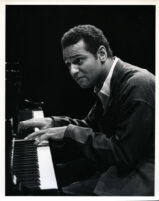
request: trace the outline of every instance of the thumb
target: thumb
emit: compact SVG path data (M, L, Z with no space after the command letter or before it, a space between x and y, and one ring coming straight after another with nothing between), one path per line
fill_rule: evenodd
M46 144L47 146L48 142L48 138L49 139L47 135L48 134L43 134L43 135L36 137L35 140L34 144L37 145L43 144L42 145Z
M50 137L46 134L42 134L44 135L39 136L39 142L48 140L49 138Z

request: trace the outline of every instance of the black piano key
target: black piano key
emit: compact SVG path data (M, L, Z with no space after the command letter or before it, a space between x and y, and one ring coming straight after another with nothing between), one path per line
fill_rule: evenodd
M20 176L19 181L24 182L38 182L40 185L40 179L38 178L34 178L30 177L26 176L28 177L24 176L22 177L21 178Z
M41 184L39 179L31 179L21 178L20 177L19 182L25 183L23 182L34 183L32 182L37 183L37 185L40 185Z
M20 178L26 178L29 177L27 178L38 179L36 180L40 179L39 174L36 172L16 172L13 174Z
M27 162L31 161L29 162L34 162L38 160L38 157L37 156L33 156L29 157L31 156L27 157L23 156L24 157L18 157L12 161L14 162L12 163L18 163Z
M25 184L33 184L35 186L36 184L36 188L38 186L40 186L40 182L38 181L27 181L19 180L18 183Z
M21 155L22 153L25 154L34 154L32 153L36 154L37 153L37 149L35 148L36 149L32 148L30 149L26 148L22 148L22 149L17 150L13 153L19 155Z
M21 173L30 172L34 172L32 173L38 172L38 168L32 167L34 168L29 168L23 167L25 168L17 168L13 171L16 172L23 172Z
M37 151L37 147L34 143L34 139L33 141L15 141L14 155L13 162L13 173L17 178L18 181L21 185L26 186L30 188L36 188L40 186L40 175L38 161Z
M33 175L38 174L39 175L38 169L28 170L30 169L18 169L13 171L15 172L13 173L18 174L35 174Z
M36 188L40 186L41 185L37 182L22 182L22 186L25 186L29 188Z
M29 166L14 166L15 171L14 169L15 172L22 171L28 171L26 170L30 171L29 170L35 171L39 171L38 170L39 167L36 165L35 165L31 167Z
M40 179L39 174L35 173L34 174L32 173L17 173L14 175L16 175L18 179L23 181L27 180L32 181L36 181L40 182Z
M25 175L27 174L18 174L16 175L20 182L21 181L27 181L30 182L28 181L32 182L35 181L40 183L40 179L38 175L29 174Z
M34 160L35 161L31 160L33 161L29 160L25 160L23 161L19 161L15 162L13 166L15 167L19 167L18 166L20 167L23 166L21 167L25 166L23 167L27 166L31 167L38 166L38 164L34 162L36 161Z

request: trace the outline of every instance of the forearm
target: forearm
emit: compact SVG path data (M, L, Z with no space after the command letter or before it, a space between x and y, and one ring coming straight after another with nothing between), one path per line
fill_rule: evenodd
M80 120L81 119L77 119L66 116L53 116L51 117L53 122L53 125L56 127L62 126L66 126L70 124L83 127L89 127L95 129L93 130L98 130L97 122L100 115L101 115L99 107L100 109L101 107L99 99L93 106L88 114L85 118Z
M70 124L83 127L88 127L88 125L86 121L84 120L76 119L65 116L53 116L51 117L53 122L54 127L57 127L66 126Z
M93 161L103 166L116 165L120 168L126 169L130 169L135 166L136 163L145 155L149 145L150 140L154 137L152 136L153 128L153 112L145 103L135 102L134 105L132 103L130 110L116 126L115 132L108 138L106 134L101 132L101 133L94 132L94 130L90 128L83 128L78 126L70 125L67 128L64 137L72 140L72 142L76 144L77 149L80 149L84 156ZM134 107L136 108L134 111Z

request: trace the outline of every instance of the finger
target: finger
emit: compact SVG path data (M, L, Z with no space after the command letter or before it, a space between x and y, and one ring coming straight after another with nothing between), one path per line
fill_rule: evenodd
M34 143L35 145L39 145L40 143L39 137L36 137Z
M39 142L43 141L47 141L49 138L48 134L44 134L40 136L38 140L39 140Z
M19 123L18 128L18 132L21 132L23 130L27 130L25 129L32 128L30 129L37 127L37 128L41 128L43 125L41 121L40 120L39 118L38 120L32 119L28 119L30 120L23 121Z
M34 144L37 145L40 143L38 136L36 139L35 137L35 141Z
M28 140L35 139L36 137L40 137L39 136L44 134L45 132L45 130L39 130L41 131L37 131L32 133L23 139Z
M19 133L24 130L26 129L23 121L21 121L18 125L18 133Z
M40 144L45 145L43 144L48 144L48 138L47 134L44 134L39 137L36 137L35 140L34 144L37 145L42 145Z

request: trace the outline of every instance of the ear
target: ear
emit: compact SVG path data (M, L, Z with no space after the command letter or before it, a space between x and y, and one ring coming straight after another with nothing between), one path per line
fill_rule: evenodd
M107 58L107 53L106 48L102 45L98 48L97 55L98 57L101 62L101 63L105 63L105 62Z

